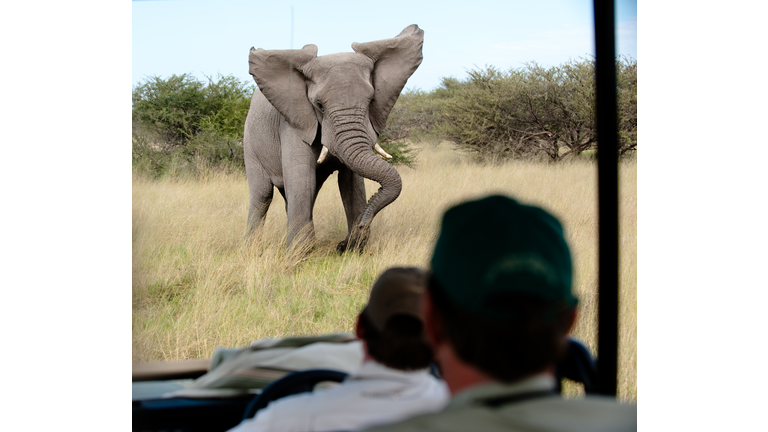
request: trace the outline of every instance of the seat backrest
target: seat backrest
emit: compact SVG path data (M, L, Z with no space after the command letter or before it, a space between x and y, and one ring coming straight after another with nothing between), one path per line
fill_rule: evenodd
M243 416L243 420L251 418L261 409L265 407L272 401L290 395L306 392L311 392L318 383L327 381L336 382L342 382L348 375L347 373L331 370L316 369L296 372L290 374L266 386L260 394L252 400L246 409Z
M577 340L569 338L565 354L558 363L556 369L557 386L556 390L561 393L562 379L566 378L583 384L586 394L593 394L598 393L598 386L597 363L592 357L587 348Z

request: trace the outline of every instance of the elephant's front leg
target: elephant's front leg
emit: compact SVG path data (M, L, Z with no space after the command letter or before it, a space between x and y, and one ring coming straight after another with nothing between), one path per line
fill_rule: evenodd
M274 187L269 176L257 160L252 158L246 160L246 170L249 187L249 208L246 240L252 240L254 231L262 224L266 216L267 211L272 201Z
M368 240L369 234L369 228L362 230L356 227L366 205L366 199L364 178L346 167L339 169L338 178L339 190L344 207L348 225L348 237L337 245L337 251L342 252L348 249L357 250L362 250Z
M287 138L283 134L282 151L283 175L288 225L288 236L287 241L289 246L298 246L304 244L311 245L315 239L313 220L313 208L315 199L316 179L316 161L317 157L309 146L305 144L291 133Z

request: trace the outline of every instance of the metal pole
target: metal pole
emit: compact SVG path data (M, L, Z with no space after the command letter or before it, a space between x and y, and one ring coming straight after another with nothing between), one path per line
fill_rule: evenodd
M598 215L599 231L598 308L598 344L597 348L598 362L599 392L606 395L615 396L617 392L618 326L618 267L619 263L618 190L617 90L616 85L614 2L610 0L594 0L595 18L596 86L596 107L598 147Z

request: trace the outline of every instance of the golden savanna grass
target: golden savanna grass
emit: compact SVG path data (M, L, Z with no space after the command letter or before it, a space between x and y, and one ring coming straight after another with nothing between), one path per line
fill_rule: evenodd
M585 162L550 164L514 162L501 165L480 165L469 162L447 144L423 146L416 169L398 167L403 181L402 195L374 219L369 245L363 253L335 254L335 245L345 237L346 223L334 175L320 192L314 212L317 245L309 254L289 252L285 247L286 217L283 199L277 192L259 236L250 246L243 239L247 214L248 190L244 174L211 173L201 178L152 180L136 175L133 180L133 361L173 360L209 357L217 346L242 347L259 338L352 331L354 319L366 301L368 290L378 274L392 265L413 265L426 267L437 235L442 212L455 203L492 193L502 193L546 209L562 220L574 257L574 288L580 299L579 317L573 334L594 351L596 347L597 241L596 164ZM620 166L620 224L621 228L619 397L624 400L637 400L637 261L636 162L623 162ZM376 183L366 182L369 197L379 188Z

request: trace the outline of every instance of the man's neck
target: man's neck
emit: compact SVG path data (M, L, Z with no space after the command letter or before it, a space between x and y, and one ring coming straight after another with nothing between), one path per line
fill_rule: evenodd
M444 344L436 354L440 365L442 376L448 387L452 395L454 395L463 390L477 385L489 383L496 380L458 358L452 348Z
M466 363L458 357L453 349L450 345L443 345L439 350L437 354L443 378L450 390L453 396L462 391L471 387L499 381L494 378L484 373L473 366ZM539 372L522 378L519 381L538 374L545 373L555 376L554 367L549 367Z
M370 355L366 341L364 339L360 338L361 343L363 348L363 355L362 364L364 364L370 361L374 361L375 359Z

